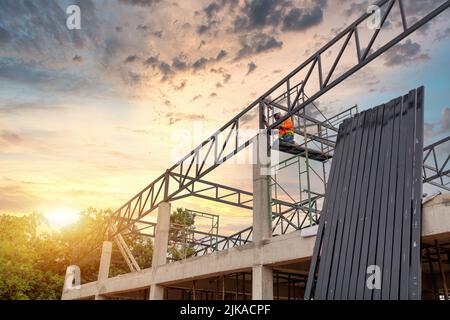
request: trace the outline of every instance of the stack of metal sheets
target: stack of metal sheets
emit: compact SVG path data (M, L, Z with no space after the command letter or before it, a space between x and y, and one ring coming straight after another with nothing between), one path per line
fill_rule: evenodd
M322 212L304 299L361 300L392 300L421 299L421 278L420 255L423 143L423 116L424 88L422 87L387 103L361 113L346 121L340 126L336 148L332 164L324 205Z

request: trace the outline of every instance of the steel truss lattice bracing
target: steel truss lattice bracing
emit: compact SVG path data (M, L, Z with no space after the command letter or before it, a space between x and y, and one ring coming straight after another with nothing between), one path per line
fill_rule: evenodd
M407 17L407 4L400 0L381 0L376 3L383 11L380 29L374 30L366 46L361 40L361 30L373 13L365 13L299 66L174 165L167 170L112 214L109 225L97 235L103 237L107 233L119 243L124 243L120 237L130 234L138 234L155 237L156 223L149 221L148 217L159 205L190 197L208 200L244 209L254 210L254 200L258 193L228 186L211 181L206 176L232 157L255 143L257 137L247 139L240 134L240 129L248 125L248 118L255 118L258 122L253 129L267 131L267 137L285 120L291 117L295 126L296 140L299 146L294 157L274 165L276 173L269 178L271 186L270 212L272 235L279 235L306 228L319 222L324 194L328 186L326 169L334 155L339 126L345 119L354 115L354 107L334 115L324 115L315 102L319 98L450 7L450 1L438 1L435 8L420 18ZM205 232L190 229L190 237L171 240L195 248L193 255L202 255L243 245L253 241L254 227L250 226L231 235L221 235L218 229ZM440 159L437 150L449 142L450 138L446 138L424 149L423 181L448 191L449 159ZM286 168L298 165L299 185L299 194L297 198L285 193L277 175ZM380 33L386 21L396 15L402 23L402 30L395 37L379 45ZM132 271L139 270L139 266L134 265L133 258L125 244L122 249ZM342 57L351 51L357 61L352 65L344 65ZM337 54L326 71L325 60L328 50L335 50ZM323 185L317 190L310 180L314 175ZM276 112L280 112L284 115L278 120L273 119ZM263 125L265 119L268 126Z
M227 160L254 142L254 138L243 142L239 135L239 129L248 115L259 108L261 123L264 115L269 115L274 105L286 110L286 114L279 120L269 124L268 130L276 129L283 121L290 117L301 118L308 115L307 109L311 107L313 102L386 51L447 9L450 5L450 1L441 1L438 7L413 23L408 25L408 18L404 9L405 5L402 0L381 0L376 3L384 12L381 22L380 29L375 30L367 46L363 49L359 36L359 28L371 17L373 13L365 13L293 71L197 147L116 211L113 215L111 221L117 225L117 232L121 232L142 219L156 209L159 203L171 201L178 197L190 187ZM398 10L403 27L402 32L384 44L378 47L373 46L383 28L384 22L398 11L392 9L397 6L402 10ZM337 70L344 68L341 61L342 56L349 48L350 40L355 44L357 61L354 65L345 68L343 72L338 74ZM341 39L343 43L329 71L325 73L322 66L323 54L328 50L340 44ZM320 136L310 136L310 140L323 142L333 149L333 143ZM319 81L319 88L315 90L316 84L311 83L311 76L313 72L317 73ZM294 82L299 76L303 77L298 81ZM306 98L305 92L309 92L309 97ZM302 71L306 71L305 76L301 75ZM322 125L327 125L322 120Z

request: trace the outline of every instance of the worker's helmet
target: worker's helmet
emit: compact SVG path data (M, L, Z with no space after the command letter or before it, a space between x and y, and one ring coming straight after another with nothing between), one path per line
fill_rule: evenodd
M279 112L274 114L274 119L277 120L281 118L281 113Z

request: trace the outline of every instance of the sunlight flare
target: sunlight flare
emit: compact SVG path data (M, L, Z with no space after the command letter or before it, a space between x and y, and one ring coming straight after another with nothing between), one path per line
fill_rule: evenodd
M69 226L76 222L79 218L79 212L76 211L71 209L67 209L61 208L63 209L55 209L51 210L46 213L45 212L45 217L50 227L55 228L61 228Z

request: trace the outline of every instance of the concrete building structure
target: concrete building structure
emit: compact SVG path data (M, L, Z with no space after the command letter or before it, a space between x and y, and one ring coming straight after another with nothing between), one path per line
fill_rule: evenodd
M267 218L255 209L253 225L260 233L259 239L251 243L226 250L170 263L165 261L168 239L168 223L170 211L170 204L164 203L159 206L158 215L158 225L156 231L154 257L155 264L150 268L111 278L105 277L111 256L111 242L106 242L103 247L98 281L81 285L81 287L64 291L61 299L237 299L302 299L305 282L314 245L315 237L308 229L298 231L275 237L270 237L269 226L263 222ZM449 263L450 247L450 193L437 196L423 204L423 228L422 233L423 259L423 299L432 299L444 292L444 285L450 286L450 267ZM437 247L441 258L437 258ZM431 269L429 258L427 251L431 258Z
M106 242L103 246L98 281L71 288L71 284L65 284L61 299L302 299L314 247L320 210L318 204L324 196L327 182L325 163L332 158L339 126L345 118L353 116L355 106L329 118L314 104L316 100L450 7L450 1L446 1L419 19L407 19L410 11L392 10L396 1L380 0L376 4L385 10L382 24L373 34L367 47L363 48L357 32L373 14L366 12L342 31L274 86L244 109L216 132L112 214L114 236L119 238L118 246L132 272L112 278L107 277L111 258L111 243ZM259 124L252 129L266 131L275 130L289 117L293 121L295 134L301 140L295 148L284 148L298 160L298 172L300 184L297 189L301 198L288 202L273 195L273 177L261 174L267 159L258 159L253 168L253 192L245 191L205 181L204 177L225 161L251 145L261 145L261 134L249 140L242 140L238 130L249 124L249 119L256 119ZM170 220L171 202L191 196L253 210L252 226L232 238L224 238L222 247L209 247L200 254L175 262L166 261L171 227ZM423 203L422 243L423 299L437 299L448 296L450 240L450 194L443 194ZM154 230L154 246L152 267L141 270L120 239L122 232L130 232L135 225L145 223ZM449 137L424 148L424 182L450 191L449 186L442 180L450 178L449 160L439 161L435 148L450 141ZM374 47L387 18L401 19L403 28L395 37ZM340 58L346 50L353 50L357 59L352 66L344 66ZM331 49L340 52L329 64L331 68L326 70L322 65ZM315 173L324 187L317 193L310 179ZM157 209L157 224L149 223L143 219ZM203 190L210 190L213 194L206 195ZM282 117L275 117L275 113L283 113ZM273 232L276 227L282 230L278 233ZM266 154L257 149L255 154ZM226 196L220 196L220 191L225 191ZM311 162L319 163L315 169ZM305 159L302 167L299 158ZM290 166L286 161L281 167ZM347 71L338 74L339 69ZM321 115L316 119L312 114Z

